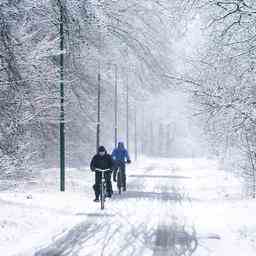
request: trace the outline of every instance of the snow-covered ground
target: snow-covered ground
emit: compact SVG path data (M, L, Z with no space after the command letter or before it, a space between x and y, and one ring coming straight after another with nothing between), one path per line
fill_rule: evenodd
M256 224L255 220L256 204L253 200L241 200L241 185L235 177L220 170L214 161L203 159L144 159L128 167L128 191L120 196L115 194L113 198L107 201L105 210L101 212L99 204L92 202L93 196L92 188L93 174L86 169L67 169L66 179L67 183L65 193L58 192L59 186L59 171L55 169L41 171L25 181L17 181L15 185L8 181L10 188L0 193L0 255L47 256L60 255L96 255L141 255L187 255L195 249L194 256L254 256L256 252Z

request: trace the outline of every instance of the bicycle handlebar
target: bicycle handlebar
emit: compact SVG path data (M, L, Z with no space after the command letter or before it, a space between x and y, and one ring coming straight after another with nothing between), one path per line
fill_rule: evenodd
M110 169L99 169L97 168L93 171L103 172L107 172L112 170Z

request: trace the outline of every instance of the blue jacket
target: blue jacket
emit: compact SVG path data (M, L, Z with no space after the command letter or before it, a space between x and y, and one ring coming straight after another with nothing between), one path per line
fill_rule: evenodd
M130 159L128 152L125 148L124 145L124 143L120 142L118 143L118 147L113 150L112 155L111 155L113 160L115 161L119 161L123 162L131 160Z

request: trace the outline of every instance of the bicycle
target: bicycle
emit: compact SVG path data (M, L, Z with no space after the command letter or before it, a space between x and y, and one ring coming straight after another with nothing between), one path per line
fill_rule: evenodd
M118 167L116 171L117 173L116 172L117 182L117 187L119 195L121 195L122 191L122 187L126 186L125 185L125 183L124 185L122 181L125 179L123 178L124 172L121 170L122 166L120 165L124 165L128 162L121 163L123 162L119 162L118 165ZM126 166L122 167L125 168L125 167Z
M97 168L94 170L101 173L101 179L100 190L100 194L101 210L105 209L104 208L104 206L106 195L106 181L104 173L111 171L110 169L97 169Z

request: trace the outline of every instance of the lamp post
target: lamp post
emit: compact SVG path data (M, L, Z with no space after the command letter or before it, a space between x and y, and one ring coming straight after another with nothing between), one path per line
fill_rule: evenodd
M97 152L100 145L100 131L101 113L101 109L100 111L101 105L101 58L101 45L102 47L101 28L99 24L100 37L99 40L99 54L98 67L97 84L97 119L96 136L96 152Z
M128 72L127 73L126 89L126 144L128 152L129 152L129 87Z
M114 123L115 127L114 138L115 147L117 147L117 138L118 126L117 121L118 123L118 101L117 97L118 95L117 80L117 66L118 65L114 64L115 68L115 102L114 106L115 105L114 109L115 113L115 125Z
M144 109L144 105L143 103L142 110L142 123L141 128L142 126L141 142L141 150L143 156L145 153L145 137L144 133L145 125L144 126L145 118Z
M135 113L134 127L135 131L134 132L134 138L135 154L135 161L136 161L138 157L137 142L137 109L135 104L135 111L134 115Z
M97 106L97 123L96 140L96 153L100 145L100 123L101 119L100 112L101 103L100 105L101 97L101 75L99 70L98 75L98 89Z
M64 108L64 56L63 52L64 48L64 38L63 17L63 7L61 2L59 0L60 8L60 58L60 189L61 191L65 191L65 122L65 118L64 113L65 115Z

